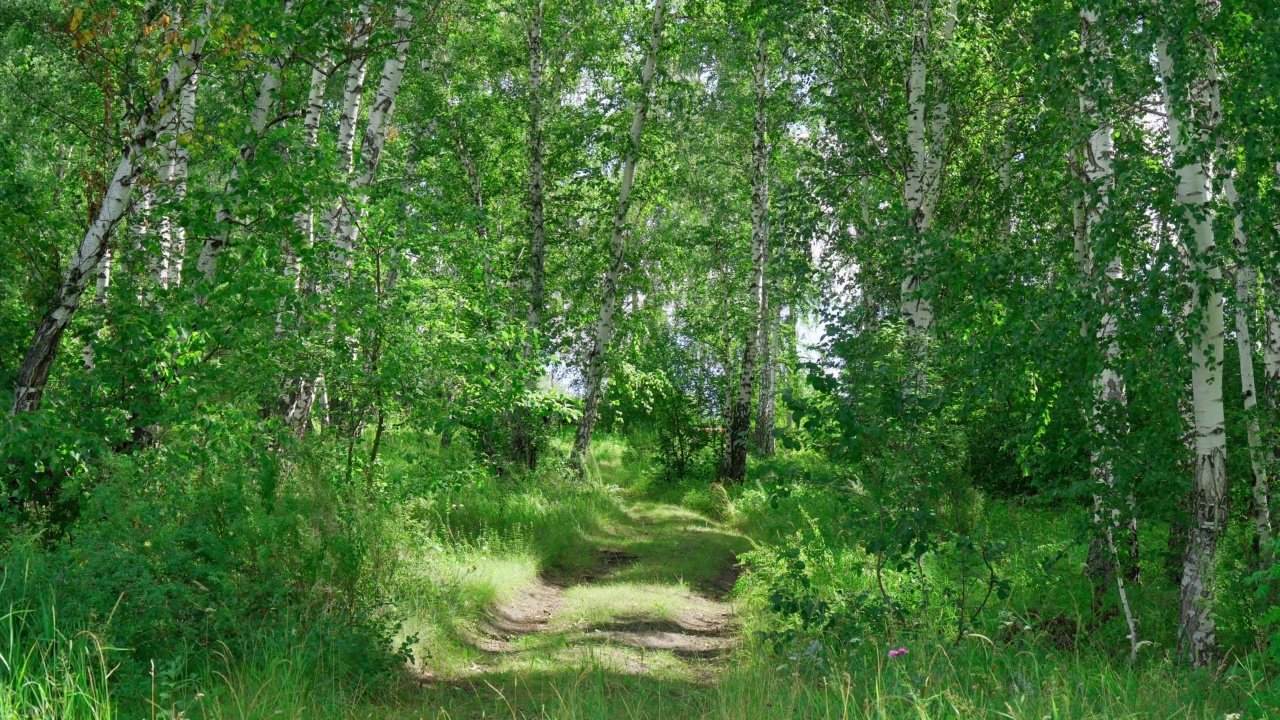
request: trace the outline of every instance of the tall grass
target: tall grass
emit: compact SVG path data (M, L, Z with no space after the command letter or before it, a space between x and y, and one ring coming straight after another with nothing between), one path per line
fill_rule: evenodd
M83 632L66 634L59 628L53 602L26 607L11 605L0 619L0 695L0 718L32 720L110 720L115 717L109 689L111 666L107 656L108 651L94 634Z

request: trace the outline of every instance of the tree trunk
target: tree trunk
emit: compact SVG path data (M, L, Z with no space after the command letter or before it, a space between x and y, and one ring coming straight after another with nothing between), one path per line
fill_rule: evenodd
M1190 84L1189 103L1176 103L1171 93L1174 68L1167 37L1157 43L1170 139L1178 180L1176 200L1182 208L1185 225L1181 234L1193 267L1192 320L1196 321L1187 334L1192 364L1192 396L1195 425L1194 500L1182 577L1180 612L1180 646L1194 667L1209 666L1217 658L1216 625L1212 609L1218 542L1226 527L1226 443L1222 386L1224 325L1223 302L1213 225L1209 160L1205 156L1220 116L1216 68L1211 53L1203 75Z
M544 161L543 92L542 1L534 0L527 35L529 54L529 163L530 261L528 291L529 303L527 318L529 336L524 345L524 359L527 364L540 363L542 316L544 310L546 246L545 242L543 165ZM538 450L532 436L526 411L518 408L516 413L515 432L516 451L531 470L536 468ZM536 380L530 376L528 389L532 390Z
M311 412L317 398L317 391L323 387L323 375L312 378L305 375L294 380L286 382L286 388L281 397L281 405L284 409L285 421L296 437L302 437L310 424ZM323 115L325 89L328 79L328 73L325 69L327 58L322 55L312 70L303 124L305 144L311 149L318 145L319 129ZM315 210L310 209L295 214L294 225L304 242L309 246L315 243ZM302 273L296 253L291 253L285 269L286 275L292 274L295 293L302 287ZM282 319L277 321L278 327L283 324Z
M1103 30L1097 27L1099 17L1095 11L1083 8L1080 12L1082 43L1085 65L1084 87L1080 95L1081 111L1093 127L1082 158L1082 167L1086 188L1083 210L1084 246L1078 256L1082 264L1081 271L1086 280L1101 284L1092 292L1101 314L1094 337L1103 354L1103 367L1094 379L1092 472L1095 485L1093 522L1105 541L1129 633L1131 660L1135 659L1139 645L1136 617L1129 602L1116 537L1123 525L1116 489L1112 456L1117 452L1116 440L1124 428L1109 428L1103 418L1121 410L1127 403L1124 379L1117 370L1120 349L1116 338L1118 329L1114 306L1115 284L1123 273L1118 253L1109 261L1102 277L1097 277L1097 251L1103 223L1107 221L1115 178L1113 163L1115 152L1112 123L1100 107L1100 102L1112 93L1112 76L1103 69L1109 61L1109 51Z
M95 290L94 303L101 308L106 307L110 282L113 252L109 246L104 251L95 274ZM91 332L89 337L85 341L82 353L83 364L86 370L93 370L95 366L95 349L94 342L97 338L100 328L95 328Z
M1253 347L1248 319L1252 308L1252 289L1257 281L1258 273L1247 261L1247 241L1242 213L1238 206L1238 198L1233 177L1228 176L1223 182L1223 193L1234 211L1233 240L1238 260L1234 275L1236 297L1235 308L1235 326L1241 381L1242 401L1246 416L1248 449L1253 477L1253 497L1256 540L1260 548L1269 546L1271 533L1268 477L1257 410L1257 394L1254 374Z
M251 114L246 138L238 149L237 158L223 191L223 200L216 212L217 231L205 239L197 260L197 269L205 286L197 295L197 302L202 304L215 283L218 255L228 241L238 202L232 195L241 170L252 164L259 144L265 133L267 123L282 85L282 77L285 52L278 48L275 57L270 60L260 83L254 109Z
M914 395L923 392L928 337L934 321L931 299L922 295L925 279L923 265L929 253L926 242L940 193L945 150L945 135L949 121L949 103L942 99L936 101L930 113L927 107L929 45L933 22L932 0L913 0L913 9L917 23L906 80L906 90L908 106L907 139L911 157L904 176L904 201L908 214L908 224L913 244L900 294L901 312L915 356L915 367L908 381L909 388ZM943 20L942 39L950 43L956 26L958 0L951 0ZM942 88L936 88L934 95L943 96Z
M779 360L779 309L766 299L767 319L761 326L763 354L760 375L759 397L757 403L755 433L754 439L757 450L763 455L770 456L776 454L776 440L773 434L776 423L776 409L777 375Z
M362 172L352 180L351 191L338 206L336 244L345 255L347 263L351 263L359 230L356 210L360 209L361 218L365 213L364 206L367 201L367 193L375 178L381 155L387 141L391 118L406 66L409 46L409 32L412 22L412 17L407 7L400 6L395 9L395 27L400 35L395 43L392 56L385 61L379 86L369 111L360 151Z
M740 483L745 479L750 423L752 393L756 378L756 357L765 341L765 325L768 321L766 312L765 279L767 259L769 199L767 122L766 103L768 95L768 50L765 31L757 30L753 83L755 99L754 130L752 160L752 209L751 213L752 235L752 275L747 298L753 315L753 323L744 344L743 358L736 397L731 410L726 436L725 459L722 465L722 475L726 481Z
M194 132L196 100L199 70L196 66L184 83L181 68L175 65L170 68L168 80L171 86L180 85L177 106L169 108L159 134L165 138L162 162L159 169L158 180L161 185L171 189L170 205L181 204L186 194L190 155L186 140ZM176 222L172 214L167 212L161 216L158 229L161 253L156 275L157 285L165 290L180 284L186 245L185 228Z
M19 370L12 413L16 414L38 409L63 334L77 310L81 297L107 251L111 235L129 207L130 195L144 164L146 153L156 144L159 119L200 67L211 6L200 23L198 36L191 39L188 51L178 53L172 65L180 69L177 75L170 73L161 81L159 88L142 109L95 217L88 227L78 248L65 273L52 305L40 321Z
M598 414L605 363L605 352L614 332L614 315L616 307L619 278L625 261L626 239L625 229L630 202L630 195L639 158L643 128L651 101L652 88L665 18L665 0L655 0L650 42L642 69L640 98L634 110L622 172L618 201L613 219L610 248L610 261L604 280L599 318L596 324L593 343L585 360L585 379L584 406L569 461L581 477L585 469L585 460Z
M359 7L350 38L350 46L347 61L348 65L339 120L337 147L344 161L344 172L349 184L354 182L353 175L355 171L355 135L361 108L367 71L368 59L365 49L372 27L369 4L363 2ZM344 245L344 218L350 211L348 207L349 198L344 195L323 216L323 230L331 237L333 244L339 251L343 264L352 263L351 249Z

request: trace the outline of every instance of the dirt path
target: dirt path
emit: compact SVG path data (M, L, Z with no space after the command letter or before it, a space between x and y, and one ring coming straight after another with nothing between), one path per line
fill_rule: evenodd
M719 662L738 641L739 624L732 603L725 598L737 577L736 555L748 546L743 537L694 512L673 505L651 504L628 507L626 520L588 538L577 567L555 568L491 606L482 621L462 631L467 643L482 653L482 659L471 666L476 675L513 671L555 663L580 664L585 659L625 674L661 673L697 681L710 679L723 663Z

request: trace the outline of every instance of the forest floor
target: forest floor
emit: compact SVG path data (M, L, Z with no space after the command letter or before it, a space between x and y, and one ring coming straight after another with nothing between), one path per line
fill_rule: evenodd
M730 650L738 643L740 623L728 596L738 576L737 554L750 548L747 537L695 511L667 503L637 502L623 505L621 515L585 535L554 563L489 604L481 617L454 627L459 639L475 651L464 666L441 670L425 662L420 675L428 706L407 717L518 717L542 714L575 701L564 696L567 677L587 670L620 689L634 692L636 684L648 686L639 694L659 693L680 706L682 696L704 692L724 670ZM580 687L580 680L566 684L571 692Z

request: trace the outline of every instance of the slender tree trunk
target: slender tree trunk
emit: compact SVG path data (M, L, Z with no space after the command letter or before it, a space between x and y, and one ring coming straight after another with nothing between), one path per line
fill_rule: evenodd
M908 382L915 394L923 392L928 338L934 319L932 301L922 294L925 277L923 265L928 256L927 237L932 228L933 215L940 195L945 151L945 136L949 121L949 105L937 81L934 94L940 97L929 110L927 101L928 65L933 24L932 0L912 0L917 24L911 50L906 82L908 108L907 139L911 156L904 175L904 199L913 246L900 292L901 312L915 355L915 367ZM950 0L943 22L941 39L950 43L956 26L958 0Z
M779 360L779 310L766 298L767 319L761 326L763 355L761 363L759 397L757 403L754 441L759 452L770 457L776 453L776 440L773 434L776 423L776 409L777 375Z
M1158 50L1171 144L1178 181L1176 199L1182 208L1185 226L1181 235L1188 248L1195 279L1192 298L1192 327L1188 335L1192 365L1192 392L1195 423L1195 497L1182 576L1180 618L1180 646L1194 667L1210 665L1217 658L1216 625L1212 609L1218 542L1226 527L1226 443L1222 386L1223 368L1224 313L1211 204L1210 158L1205 157L1220 116L1216 66L1209 52L1209 66L1190 84L1189 103L1176 103L1171 93L1174 68L1167 37L1159 39Z
M1264 340L1264 391L1268 399L1268 407L1272 415L1272 422L1276 422L1276 411L1280 409L1280 270L1276 261L1277 256L1272 253L1271 274L1263 277L1270 282L1270 290L1265 304L1265 314L1266 330ZM1277 180L1280 181L1280 161L1277 161L1274 169ZM1280 233L1280 222L1275 225L1276 233Z
M169 72L159 88L142 109L95 217L88 227L78 248L67 269L51 306L40 321L19 370L12 413L16 414L38 409L62 336L74 315L84 292L107 251L111 235L129 207L130 195L145 162L145 154L156 144L159 120L198 70L202 58L211 6L200 23L198 35L191 39L187 52L178 52L173 64L180 69L176 76Z
M96 271L94 303L101 308L106 307L110 283L113 251L108 247L103 250L102 258ZM101 328L95 328L85 342L82 353L83 364L86 370L93 370L95 366L95 341Z
M360 114L368 65L368 57L365 50L372 27L369 4L362 2L357 11L357 16L352 28L347 64L347 72L343 90L343 99L339 117L339 127L337 141L338 150L344 161L344 171L349 185L354 183L355 161L355 136ZM344 265L352 263L351 249L344 245L345 229L342 224L350 212L349 199L346 193L323 215L323 231L328 234ZM349 219L350 224L354 225L354 221Z
M205 238L197 262L197 269L206 287L196 295L197 303L204 304L207 292L215 285L218 255L227 242L239 201L233 197L234 187L242 170L252 164L281 87L284 64L284 49L277 49L276 55L270 60L261 80L245 139L238 149L237 158L223 191L223 199L216 212L217 231Z
M351 182L351 191L338 206L336 242L350 264L359 231L359 220L364 214L368 191L376 176L381 155L386 143L392 115L406 66L409 46L409 31L412 24L412 17L407 7L400 6L395 9L395 26L399 35L394 45L392 56L384 63L380 83L369 111L360 151L362 170Z
M527 33L529 56L529 180L528 195L530 218L530 260L528 288L529 302L527 320L529 336L523 347L525 362L531 365L539 360L545 288L545 260L546 252L544 214L544 185L543 172L544 156L543 77L542 0L534 0ZM527 412L518 407L516 414L515 439L517 455L522 457L530 469L536 469L538 450L532 436ZM528 389L532 390L536 380L531 375Z
M618 285L625 259L627 214L630 206L630 195L639 158L644 124L649 110L658 54L661 46L663 25L665 20L665 0L655 0L650 41L641 73L641 96L634 110L622 172L618 201L613 220L610 247L610 260L603 284L600 313L596 324L593 342L584 363L585 390L583 412L579 423L569 461L581 476L585 469L585 460L598 414L605 363L605 353L614 333L614 315L616 308Z
M350 37L347 73L343 93L343 103L339 118L339 128L337 140L337 147L345 161L345 170L347 174L353 173L355 165L354 142L363 96L368 64L368 56L365 50L372 27L369 4L363 3L359 6Z
M752 161L752 209L751 213L752 235L752 273L748 296L754 322L744 344L743 359L736 396L729 418L722 475L727 481L740 483L745 479L750 423L752 393L756 378L756 357L765 341L763 329L767 322L765 288L768 236L768 215L769 207L767 113L769 58L765 31L757 29L753 84L755 96L754 131Z
M1111 75L1103 69L1109 61L1109 50L1103 29L1098 27L1099 15L1091 9L1082 9L1080 13L1082 42L1086 71L1080 99L1081 111L1093 127L1082 158L1082 167L1086 188L1084 204L1084 247L1081 255L1082 273L1087 280L1102 283L1093 295L1102 315L1094 337L1104 357L1103 367L1094 379L1094 445L1091 464L1095 487L1093 521L1105 539L1121 604L1129 631L1131 661L1135 659L1139 645L1136 617L1129 601L1116 540L1122 526L1112 458L1117 451L1115 439L1123 432L1123 428L1109 428L1103 418L1122 409L1127 403L1124 379L1116 368L1119 362L1118 327L1114 306L1115 284L1123 273L1118 253L1109 261L1101 279L1096 277L1097 251L1115 183L1113 162L1115 153L1112 123L1100 108L1100 101L1112 93Z
M170 205L180 205L185 198L190 156L186 140L194 132L197 89L200 68L194 66L189 77L183 83L182 69L175 65L170 68L168 80L171 86L181 83L177 103L169 111L160 133L166 137L162 147L163 159L159 169L158 180L161 185L171 189ZM161 253L156 276L157 285L165 290L180 284L186 245L185 228L178 224L171 213L167 212L161 216L158 229Z
M281 404L285 409L285 421L296 437L302 437L310 423L312 409L317 399L317 391L324 386L322 374L314 378L305 375L287 383L285 391L281 397ZM322 55L312 69L303 125L305 145L310 148L318 147L319 129L323 115L325 89L328 81L327 58ZM315 245L315 214L312 208L295 214L294 225L303 241L309 246ZM286 264L286 275L292 274L295 292L302 287L302 273L296 253L291 253L291 261Z
M1233 240L1238 261L1234 274L1236 296L1235 309L1236 338L1241 379L1242 401L1245 410L1248 448L1254 480L1253 487L1254 516L1257 543L1261 547L1269 546L1271 535L1268 477L1257 408L1257 394L1254 374L1253 347L1248 319L1252 308L1252 290L1257 281L1258 273L1247 261L1247 237L1245 233L1243 216L1238 206L1239 202L1233 178L1229 176L1223 180L1223 193L1234 211Z

